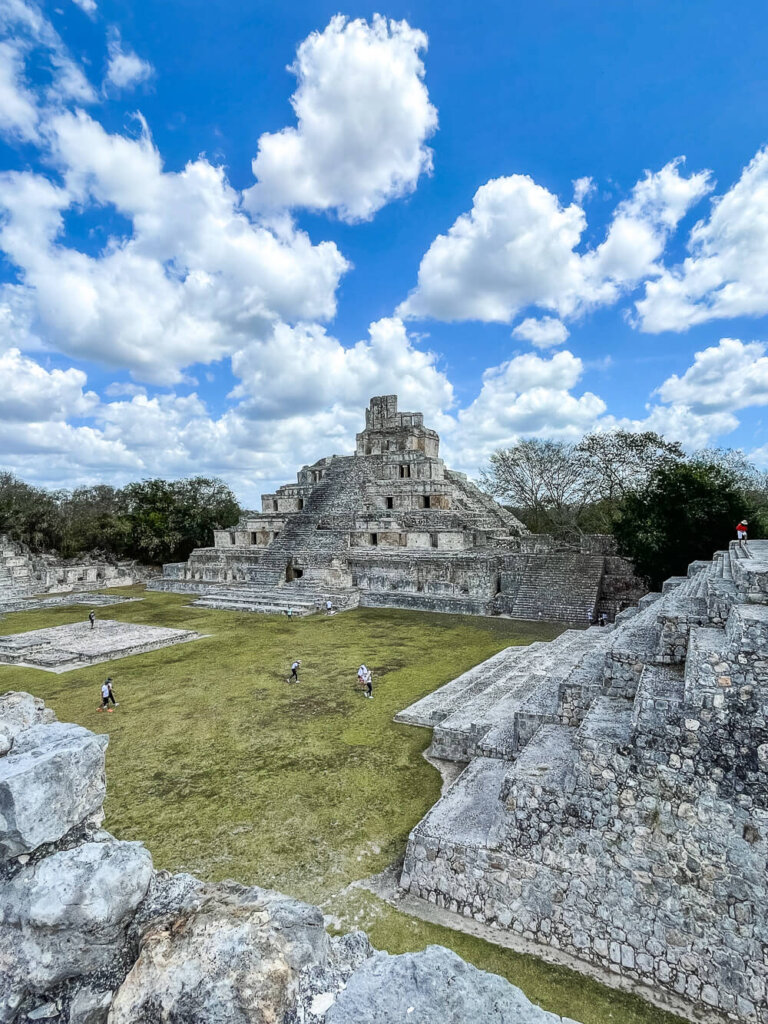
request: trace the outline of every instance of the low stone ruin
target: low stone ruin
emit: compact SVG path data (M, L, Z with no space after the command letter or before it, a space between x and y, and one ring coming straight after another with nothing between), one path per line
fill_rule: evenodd
M145 625L97 618L92 626L88 620L59 626L0 636L0 664L32 667L56 673L60 673L87 666L151 651L202 638L197 631Z
M610 537L585 537L577 547L558 544L550 536L530 534L523 524L461 473L449 470L439 456L439 436L423 423L423 414L398 411L397 395L372 397L354 455L326 457L298 472L297 481L262 497L262 511L247 513L227 530L214 531L214 547L196 549L187 562L165 565L162 579L150 583L151 589L196 593L201 606L273 613L290 610L298 616L315 612L330 600L335 608L386 607L477 614L503 614L522 619L584 623L589 616L614 613L646 592L625 561L617 556Z
M0 1024L25 1024L41 1020L56 1024L391 1024L399 1020L426 1024L511 1024L564 1024L561 1018L535 1007L506 980L479 971L443 947L433 946L421 953L393 956L373 950L363 932L331 938L319 909L274 892L229 882L208 885L189 875L154 871L150 854L141 843L120 841L102 829L107 738L76 725L59 723L42 702L23 692L0 696Z
M0 611L11 611L15 603L32 595L66 593L102 588L132 585L152 577L157 572L130 561L112 563L102 559L87 557L76 560L63 560L52 554L35 555L26 545L14 541L0 533Z
M400 713L397 720L433 728L432 755L469 764L410 836L401 882L402 888L449 911L519 935L653 988L657 997L683 998L695 1013L712 1012L744 1021L768 1022L768 872L768 542L750 542L691 565L686 578L674 578L617 619L615 627L565 632L554 642L507 649Z

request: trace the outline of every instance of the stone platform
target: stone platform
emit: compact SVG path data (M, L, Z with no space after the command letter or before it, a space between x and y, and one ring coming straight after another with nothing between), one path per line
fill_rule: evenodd
M200 634L194 631L144 625L108 620L97 620L93 630L87 621L4 636L0 636L0 664L37 668L46 671L61 673L82 667L146 652L202 638Z

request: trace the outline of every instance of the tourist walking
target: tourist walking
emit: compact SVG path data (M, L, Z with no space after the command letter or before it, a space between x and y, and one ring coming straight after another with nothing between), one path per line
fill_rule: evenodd
M101 687L101 695L102 701L101 706L96 710L103 711L107 711L108 713L112 713L113 709L109 707L110 695L110 688L108 683L106 680Z
M118 703L115 698L113 690L113 682L110 676L106 678L105 682L108 688L109 694L109 698L114 706L118 706Z
M331 615L333 610L333 606L332 602L329 598L326 602L326 614Z
M297 659L292 663L291 668L291 675L288 682L299 682L298 675L298 669L301 664L301 661Z
M90 627L92 630L95 626L95 611L91 610L88 615L88 619L90 623Z
M372 674L370 670L366 670L364 681L365 685L365 689L364 696L369 699L373 699L372 686Z
M365 665L362 663L358 670L357 674L358 688L362 690L365 686L365 680L367 669Z

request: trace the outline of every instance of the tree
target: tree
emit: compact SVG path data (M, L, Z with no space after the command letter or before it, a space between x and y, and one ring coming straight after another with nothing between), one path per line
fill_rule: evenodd
M591 496L587 484L584 458L575 446L562 442L525 438L510 448L498 450L491 455L489 467L482 473L482 484L487 491L513 507L531 530L565 537L580 532L579 519Z
M620 553L632 561L638 574L646 579L657 590L667 577L685 574L689 563L698 559L711 559L713 552L726 548L734 533L735 524L751 512L735 476L717 464L692 461L688 462L663 462L653 473L643 488L625 495L621 516L614 529Z
M194 548L212 544L212 530L233 525L240 516L240 507L233 493L224 482L215 478L196 477L185 480L171 481L155 479L129 484L122 491L123 512L130 536L129 550L133 556L145 562L156 564L163 562L185 560Z
M13 539L27 544L34 550L39 551L57 548L61 539L61 525L58 506L61 492L49 492L21 481L9 472L0 472L0 534L7 534Z

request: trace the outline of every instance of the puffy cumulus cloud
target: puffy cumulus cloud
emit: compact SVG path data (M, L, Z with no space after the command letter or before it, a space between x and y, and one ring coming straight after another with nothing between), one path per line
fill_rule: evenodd
M108 59L105 77L105 87L113 87L119 90L129 90L152 77L154 69L151 63L141 58L129 47L124 47L119 32L113 31L108 43Z
M72 2L90 17L93 17L98 9L95 0L72 0Z
M453 426L446 435L447 449L455 460L455 466L475 473L495 448L511 445L523 435L575 441L595 426L606 411L606 405L601 398L589 391L576 395L572 393L581 378L584 368L581 360L568 351L562 351L547 359L531 353L518 356L485 372L481 389L476 399L468 406L457 413Z
M695 353L693 364L681 376L672 375L656 391L663 402L686 407L697 413L713 413L737 410L751 406L768 405L768 359L765 355L766 345L761 342L746 343L736 339L724 338L716 345Z
M434 419L453 403L453 389L445 374L438 369L435 354L415 347L402 321L396 318L385 318L369 325L369 338L347 348L318 325L303 325L293 328L280 324L267 342L253 344L233 356L232 369L241 380L232 397L242 398L244 414L257 419L273 418L283 409L309 416L333 407L345 407L345 425L359 424L361 412L372 395L397 392L401 407L421 411Z
M13 348L0 355L0 378L3 382L3 392L0 396L0 421L7 422L30 423L88 416L100 402L95 392L83 392L87 379L85 373L74 368L47 370L31 359L23 356L18 349Z
M743 171L738 181L722 196L714 200L710 216L700 221L692 228L688 241L689 256L679 265L666 269L656 280L647 282L644 297L635 304L642 330L650 332L669 330L679 331L707 321L745 315L756 316L768 313L768 149L761 149Z
M459 217L446 235L438 235L421 261L417 287L399 309L402 315L450 320L473 319L508 323L522 309L531 305L554 311L561 317L575 316L591 307L612 303L644 277L659 273L658 262L670 233L687 210L711 189L708 171L683 178L678 159L655 173L648 172L634 187L629 197L618 205L604 240L598 247L581 254L576 251L586 227L586 213L576 200L565 208L554 194L522 174L490 180L475 193L472 211Z
M420 54L428 46L425 34L403 21L398 22L376 15L370 24L360 18L350 21L337 14L323 32L314 32L300 45L291 71L298 77L298 87L291 100L299 124L260 137L253 170L258 183L246 194L250 209L303 207L316 210L335 210L346 221L367 220L388 201L412 192L421 174L431 169L432 155L424 143L437 127L437 112L429 101Z
M529 341L535 347L544 349L562 344L568 339L569 332L566 326L559 319L547 316L540 319L532 318L525 318L512 332L514 337Z
M87 114L62 112L47 122L52 155L63 175L64 186L28 172L0 176L0 247L20 271L29 330L64 353L128 369L137 377L157 382L177 382L188 364L219 360L259 336L267 336L276 320L327 319L335 313L335 289L348 264L333 242L315 244L286 220L267 225L251 220L241 207L240 195L229 185L222 169L199 157L178 173L164 172L160 156L144 126L138 138L110 134ZM132 222L132 233L129 238L113 239L99 256L91 256L61 243L62 212L76 205L84 208L109 204Z

